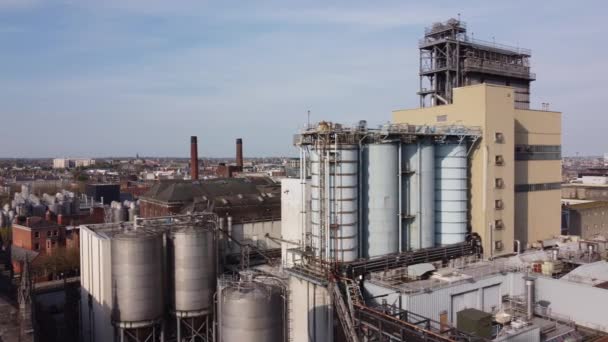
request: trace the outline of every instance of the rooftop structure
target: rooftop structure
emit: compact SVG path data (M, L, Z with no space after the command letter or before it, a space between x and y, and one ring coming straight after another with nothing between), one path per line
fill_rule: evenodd
M419 41L420 57L420 107L442 105L453 103L453 88L483 83L511 86L515 88L515 107L521 109L529 109L530 99L530 82L536 79L535 73L530 72L529 59L531 55L531 50L479 40L467 34L467 24L457 19L451 19L445 22L438 22L425 29L424 38Z

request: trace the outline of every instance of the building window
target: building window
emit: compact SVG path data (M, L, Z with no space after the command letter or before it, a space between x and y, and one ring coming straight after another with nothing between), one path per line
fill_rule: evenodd
M503 250L503 242L500 240L494 242L494 247L496 251L500 251Z
M504 143L505 140L504 135L502 132L496 132L495 135L495 142L498 143Z
M515 145L515 160L561 160L561 145Z
M499 200L495 200L495 209L500 210L502 210L504 208L504 204L502 200L498 199Z
M51 235L51 231L46 231L47 238L48 237L52 236Z
M498 219L496 220L495 221L495 229L500 230L504 228L504 224L502 219Z
M53 231L53 236L57 236L58 235L58 231L56 230Z
M495 158L495 164L498 166L503 166L504 164L504 157L501 155L496 155Z
M515 185L515 192L530 192L539 191L560 190L561 188L561 182L556 182L554 183L549 183L527 184L521 184Z
M504 187L504 180L501 178L496 178L495 181L495 187L499 189L505 188Z
M34 232L34 238L39 238L39 234L40 236L39 232Z
M35 243L34 246L34 250L38 251L39 249L40 251L40 245L39 243Z

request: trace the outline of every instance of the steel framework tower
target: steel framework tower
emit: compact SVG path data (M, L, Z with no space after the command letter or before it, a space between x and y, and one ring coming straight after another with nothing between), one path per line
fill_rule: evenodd
M418 93L421 107L449 104L453 102L453 88L463 86L485 83L508 86L512 86L515 91L515 108L528 109L530 101L530 83L535 80L535 74L530 72L529 58L531 57L531 50L478 40L467 36L466 23L453 18L445 22L438 22L425 29L424 38L419 41L420 59L420 89Z

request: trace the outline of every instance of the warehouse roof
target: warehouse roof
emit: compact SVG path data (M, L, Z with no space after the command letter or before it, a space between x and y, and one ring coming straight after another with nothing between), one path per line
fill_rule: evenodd
M608 262L604 261L598 261L593 263L585 264L581 265L563 277L561 278L564 280L592 285L593 286L599 285L605 282L608 282Z
M267 177L253 177L249 178L225 178L196 181L173 180L157 182L141 199L156 202L176 204L181 207L181 213L212 211L221 217L230 216L236 221L246 221L280 219L280 184Z

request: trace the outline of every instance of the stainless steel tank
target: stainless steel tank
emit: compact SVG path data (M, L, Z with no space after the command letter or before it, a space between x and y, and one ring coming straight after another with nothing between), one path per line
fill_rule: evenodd
M171 309L176 312L190 313L194 315L210 313L213 308L213 297L216 285L216 250L213 231L192 227L184 227L170 232L168 242L168 253L169 283L171 303Z
M121 205L123 204L118 204L116 207L112 208L113 222L117 223L126 221L127 216L127 212L126 209Z
M128 208L128 221L132 222L135 220L135 216L139 216L139 207L135 202L131 202Z
M363 257L371 257L399 252L399 176L399 146L395 143L374 143L366 146L363 155L363 169L364 179L362 192L363 196L364 219L363 232L364 236L363 247Z
M467 149L465 144L451 143L446 144L439 144L436 148L436 186L435 190L436 202L436 245L440 246L458 243L465 241L467 229L468 192L467 163Z
M285 305L283 291L279 286L253 281L246 281L242 282L231 283L221 289L219 301L219 310L220 320L219 324L220 342L284 342L285 324Z
M409 173L406 180L403 181L402 202L405 214L412 217L404 221L404 229L406 233L404 236L404 246L408 246L412 250L423 248L433 247L435 243L435 162L434 147L433 142L426 140L415 143L403 145L402 150L405 171Z
M163 298L163 237L162 233L139 230L135 231L131 230L118 233L111 238L111 253L113 300L113 321L118 322L147 322L155 320L162 316L164 303Z
M358 217L358 199L359 155L358 146L345 144L328 145L325 150L314 147L310 154L311 166L311 208L312 242L316 255L324 258L347 262L356 260L359 254Z

